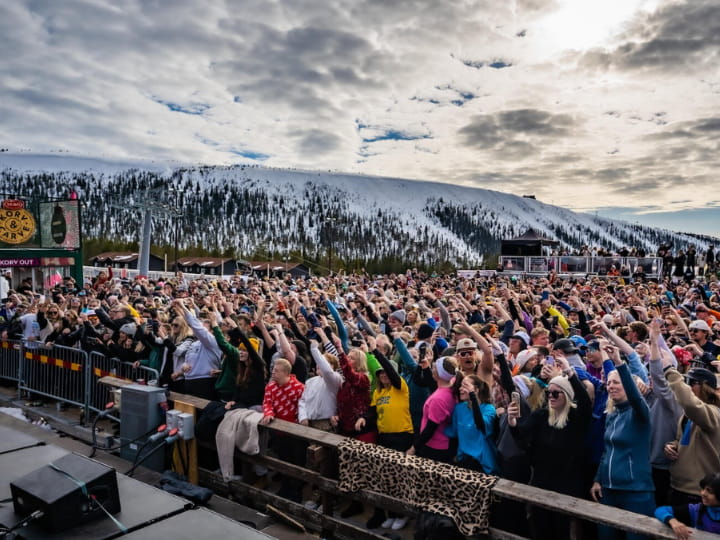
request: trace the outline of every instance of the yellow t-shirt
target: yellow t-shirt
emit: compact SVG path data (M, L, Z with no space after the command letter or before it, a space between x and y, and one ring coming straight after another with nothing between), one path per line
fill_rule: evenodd
M378 432L383 433L413 433L413 427L410 413L409 400L409 389L405 381L401 377L401 388L397 389L391 385L387 388L383 389L377 388L374 390L370 406L375 406L377 411L377 422Z

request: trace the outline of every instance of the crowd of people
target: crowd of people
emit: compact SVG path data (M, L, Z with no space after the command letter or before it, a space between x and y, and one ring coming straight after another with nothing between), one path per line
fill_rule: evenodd
M164 281L116 279L109 270L82 285L67 277L52 290L11 289L0 310L2 339L21 339L42 346L60 345L94 351L158 370L160 386L225 404L225 409L252 408L262 413L262 424L280 419L352 437L407 453L648 515L655 514L684 539L692 526L720 533L720 384L720 282L706 271L704 278L647 280L618 277L478 275L472 278L428 275L411 270L403 274L376 276L357 274L292 279L289 275L275 278L189 279L180 274ZM490 521L505 530L538 538L571 538L571 521L560 513L507 501L494 506ZM407 518L376 508L366 524L368 528L403 529ZM298 463L304 455L286 440L275 448L279 458ZM284 483L282 495L300 502L304 496L302 484ZM601 525L596 532L601 539L616 538L619 532ZM363 509L354 502L340 514L346 518ZM304 504L315 509L320 502L311 496Z

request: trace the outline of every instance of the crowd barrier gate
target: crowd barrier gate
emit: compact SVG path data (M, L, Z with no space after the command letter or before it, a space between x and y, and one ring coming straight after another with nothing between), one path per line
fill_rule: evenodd
M22 353L22 342L18 340L8 340L4 341L0 341L0 379L8 380L17 383L20 379L20 364Z
M157 384L160 375L157 370L142 366L136 367L117 358L109 358L98 352L88 353L79 349L56 345L49 347L34 341L0 340L0 379L11 381L17 384L19 400L24 393L41 396L82 408L82 422L87 422L91 410L97 413L104 411L107 403L113 400L110 387L98 383L101 377L112 376L130 382L140 382L146 384ZM108 417L119 422L119 416L108 415Z
M57 400L65 403L83 408L84 412L83 419L88 417L88 396L87 373L89 367L88 354L82 350L58 345L47 347L40 343L33 341L24 341L21 352L18 387L19 390Z

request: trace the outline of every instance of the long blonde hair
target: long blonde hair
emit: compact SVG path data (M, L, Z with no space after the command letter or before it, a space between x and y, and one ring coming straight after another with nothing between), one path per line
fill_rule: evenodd
M172 339L175 344L179 344L185 339L194 335L192 330L182 316L177 316L173 319L172 324L178 324L177 331L176 333L172 333Z
M531 411L537 410L543 407L546 402L546 398L544 388L533 378L522 374L515 377L521 377L525 383L530 393L526 398L526 401L530 407Z
M551 407L548 407L548 426L558 429L563 429L567 424L569 417L569 413L572 408L576 408L576 404L570 400L566 393L565 396L565 405L562 410L558 412Z

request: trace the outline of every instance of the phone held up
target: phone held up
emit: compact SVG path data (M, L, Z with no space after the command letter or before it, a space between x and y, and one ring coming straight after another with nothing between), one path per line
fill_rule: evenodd
M512 392L511 399L512 399L512 403L517 407L518 414L516 415L519 417L521 416L520 409L520 394L516 391Z

